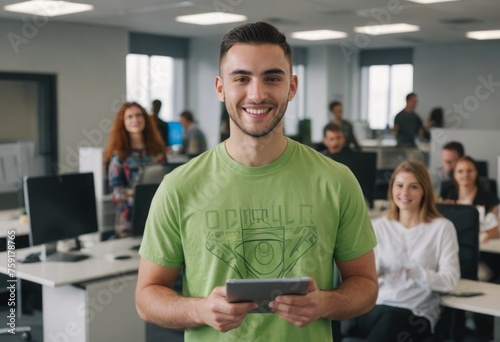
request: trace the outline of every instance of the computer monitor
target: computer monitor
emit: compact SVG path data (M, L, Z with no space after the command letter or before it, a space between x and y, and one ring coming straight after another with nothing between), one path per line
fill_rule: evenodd
M30 245L43 245L41 260L75 261L71 254L57 253L57 241L74 238L84 234L98 232L98 226L93 173L80 173L76 174L70 174L36 177L24 177L25 202L31 228L30 233Z
M167 122L168 127L168 131L167 144L175 150L176 148L180 148L183 142L183 128L180 122Z
M361 187L364 196L370 208L373 208L374 202L377 158L377 154L374 152L344 152L332 155L332 159L345 165L351 170L357 179Z

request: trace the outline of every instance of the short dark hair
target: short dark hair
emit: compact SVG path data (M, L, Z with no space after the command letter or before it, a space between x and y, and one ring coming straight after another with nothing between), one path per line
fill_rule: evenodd
M332 111L334 107L339 105L342 106L342 103L339 101L334 101L330 103L329 106L330 111Z
M323 136L325 137L327 132L329 131L334 132L339 132L343 134L343 132L340 126L334 123L328 123L324 128L323 132Z
M413 93L409 93L406 97L406 101L408 102L412 97L416 97L417 96L416 94L412 92Z
M465 151L463 146L462 143L456 141L452 141L447 143L441 148L444 150L449 150L456 151L459 156L459 157L463 157L465 155Z
M264 22L257 22L253 23L247 23L234 28L225 35L220 46L219 66L224 57L230 49L237 43L258 44L266 44L266 43L278 45L282 48L286 57L290 64L290 68L292 68L292 50L286 39L285 34L280 30L271 24Z
M182 117L188 121L191 122L195 121L194 120L192 113L189 111L183 111L180 115L180 117Z

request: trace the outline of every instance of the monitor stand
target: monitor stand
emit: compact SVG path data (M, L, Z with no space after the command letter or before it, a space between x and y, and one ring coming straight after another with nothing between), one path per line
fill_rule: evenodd
M40 261L47 261L74 262L86 259L90 256L82 254L74 254L58 252L57 249L57 242L53 242L51 243L47 243L42 245L42 250L40 256Z

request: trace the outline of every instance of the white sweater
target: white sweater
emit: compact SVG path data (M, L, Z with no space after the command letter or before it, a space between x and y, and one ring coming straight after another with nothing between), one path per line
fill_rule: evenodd
M452 222L444 218L436 218L430 223L423 223L411 228L407 228L395 220L389 221L385 216L373 221L373 225L378 241L375 251L377 271L379 278L379 293L377 303L411 310L414 315L427 318L431 323L433 329L439 317L440 309L440 300L438 292L452 291L456 286L460 277L460 270L458 254L459 250L455 228Z

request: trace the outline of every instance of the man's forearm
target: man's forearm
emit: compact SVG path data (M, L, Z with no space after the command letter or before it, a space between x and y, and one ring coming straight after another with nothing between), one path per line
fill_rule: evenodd
M203 298L184 297L178 294L173 290L167 287L160 285L150 285L139 292L136 297L136 304L139 315L145 321L169 328L176 329L184 329L204 325L204 323L198 313L198 309Z
M371 310L376 302L378 291L378 283L368 278L361 276L355 276L343 281L339 288L331 291L323 291L325 308L323 317L332 320L345 320L353 318L363 314Z

